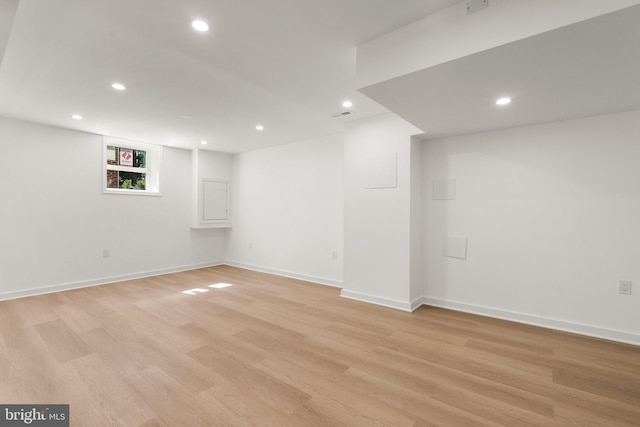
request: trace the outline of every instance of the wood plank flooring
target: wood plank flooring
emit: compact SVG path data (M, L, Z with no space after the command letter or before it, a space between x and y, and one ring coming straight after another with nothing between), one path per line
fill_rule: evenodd
M412 314L340 298L338 289L226 266L211 268L8 301L0 302L0 403L69 403L72 426L416 426L640 426L640 347L611 342L425 306ZM206 293L185 294L181 292L196 288L208 289ZM219 289L207 287L218 282L234 285Z

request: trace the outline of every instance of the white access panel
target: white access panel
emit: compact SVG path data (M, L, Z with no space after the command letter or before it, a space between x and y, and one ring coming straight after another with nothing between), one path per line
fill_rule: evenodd
M228 182L225 181L209 180L204 179L202 183L202 193L203 221L224 221L228 219Z

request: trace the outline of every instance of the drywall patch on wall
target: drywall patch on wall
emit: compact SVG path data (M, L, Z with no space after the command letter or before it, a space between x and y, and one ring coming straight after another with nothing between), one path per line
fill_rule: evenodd
M456 179L434 179L433 182L433 200L456 200Z
M366 162L365 185L367 189L372 189L393 188L397 187L397 153L392 153L392 154L372 156L367 157Z
M467 238L459 236L446 236L445 238L443 254L445 257L449 257L461 259L466 259L467 255Z

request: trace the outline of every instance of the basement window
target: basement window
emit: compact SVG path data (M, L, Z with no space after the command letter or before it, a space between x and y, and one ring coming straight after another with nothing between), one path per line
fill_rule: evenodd
M162 160L162 147L130 141L105 137L104 142L103 171L103 193L108 194L127 194L150 195L160 195L159 189L160 171Z

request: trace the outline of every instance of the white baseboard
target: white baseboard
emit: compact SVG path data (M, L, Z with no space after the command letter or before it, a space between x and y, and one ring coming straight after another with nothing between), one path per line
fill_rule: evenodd
M465 303L423 296L409 303L357 292L349 291L342 289L341 297L388 307L409 312L413 311L422 305L426 305L438 307L537 326L640 346L640 334L604 328L525 314ZM258 266L234 261L226 260L195 264L102 278L4 293L0 293L0 301L88 287L192 270L222 265L227 265L311 282L334 287L342 288L342 282L334 280L287 271Z
M102 285L119 282L137 279L198 269L222 265L225 263L221 261L214 261L216 262L201 263L184 266L180 266L162 269L130 274L108 277L64 284L55 285L10 292L0 293L0 301L51 293L82 288Z
M420 305L426 305L444 308L474 314L542 327L598 338L640 346L640 334L632 333L576 323L502 310L487 307L428 297L422 297L420 300Z
M415 311L418 308L424 304L423 302L423 298L425 297L418 297L411 302L411 312Z
M402 301L390 299L362 293L351 291L346 290L342 289L340 296L346 298L392 308L397 309L404 311L410 312L414 310L413 303L409 303ZM419 303L416 308L421 304Z
M231 260L225 260L224 264L236 267L254 271L277 275L279 276L292 278L315 283L333 287L342 288L342 282L331 279L324 278L288 271L253 265Z

